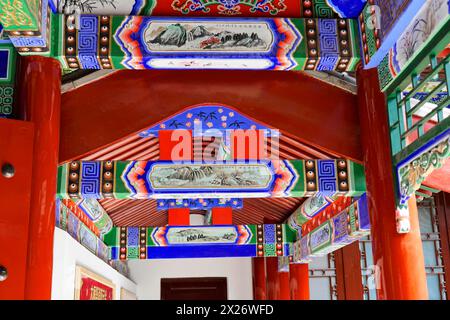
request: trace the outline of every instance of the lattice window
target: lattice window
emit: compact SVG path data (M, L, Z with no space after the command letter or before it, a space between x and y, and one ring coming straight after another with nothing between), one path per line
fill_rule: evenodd
M311 300L337 300L336 268L334 254L332 253L326 256L314 258L310 264L309 262L310 290L310 296Z
M450 102L449 96L450 78L450 52L447 47L443 50L439 51L439 45L431 50L427 56L412 63L415 67L409 74L400 76L404 80L393 91L388 93L389 126L390 124L392 155L397 155L415 140L419 140L423 143L436 135L436 131L439 132L447 128L448 120L444 121L449 117L450 113L448 109ZM433 133L426 135L433 127L439 127Z
M360 254L361 264L362 280L363 288L363 296L364 300L376 300L375 270L374 266L372 250L372 243L369 236L364 238L359 241Z
M433 198L428 198L418 204L419 218L425 262L425 266L427 275L427 282L430 300L446 300L447 296L445 285L445 277L442 253L439 228L438 227L438 219Z

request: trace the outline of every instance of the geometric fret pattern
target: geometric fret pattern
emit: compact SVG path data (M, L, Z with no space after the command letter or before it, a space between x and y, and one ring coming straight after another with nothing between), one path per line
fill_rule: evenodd
M99 41L98 36L99 36L98 29L98 16L80 16L80 28L78 34L78 55L81 66L84 69L100 69L100 65L97 59L97 54Z
M100 184L101 162L83 162L81 166L81 179L80 183L81 185L80 192L84 198L94 198L98 199L100 196Z
M320 47L320 58L319 63L316 69L318 71L330 71L334 70L338 62L339 58L339 51L337 33L337 20L329 19L320 19L318 25L318 31Z

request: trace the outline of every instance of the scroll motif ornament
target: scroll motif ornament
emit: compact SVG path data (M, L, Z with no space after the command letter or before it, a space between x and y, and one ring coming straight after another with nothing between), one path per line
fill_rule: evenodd
M18 0L0 0L0 21L5 28L17 26L33 26L33 20L30 14L25 7L22 1Z
M423 153L398 170L400 185L399 183L400 195L399 204L396 213L396 217L397 233L408 233L411 227L409 219L408 200L414 192L418 190L423 182L433 171L442 167L447 159L450 157L450 136L449 135L433 148Z
M420 188L421 184L425 179L429 175L436 169L441 168L445 161L450 155L450 138L447 138L429 151L419 156L406 166L401 168L399 173L401 178L400 187L402 197L401 204L404 204L407 199L417 190Z

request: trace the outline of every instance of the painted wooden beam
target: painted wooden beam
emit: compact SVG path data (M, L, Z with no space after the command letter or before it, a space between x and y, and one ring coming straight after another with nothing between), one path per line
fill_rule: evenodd
M56 209L56 226L61 229L67 232L76 240L94 254L106 262L109 258L109 247L99 238L100 234L97 234L98 230L92 223L90 219L82 215L77 206L73 206L74 203L69 203L65 200L59 201L58 199Z
M109 247L105 244L101 238L102 236L89 217L71 200L57 200L56 205L56 217L55 226L66 232L79 243L99 258L122 274L128 277L129 275L129 270L126 261L115 260L113 261L109 260ZM111 229L108 230L110 233Z
M130 16L95 16L91 15L73 16L57 15L54 21L60 38L53 39L55 51L51 55L61 61L63 68L80 69L214 69L287 70L354 71L360 59L357 22L352 20L338 19L291 19L279 18L271 19L213 18L161 18Z
M159 161L155 162L147 161L77 161L60 165L58 171L58 197L63 198L90 198L99 199L104 198L129 199L206 198L220 198L237 197L241 198L256 197L301 197L319 195L332 196L336 195L359 196L365 192L365 179L363 166L348 160L278 160L249 162L222 162L198 163L182 162L178 163Z
M197 16L206 17L222 17L226 16L255 17L272 17L276 16L301 18L300 17L310 18L312 17L323 18L355 18L360 13L366 0L342 0L338 1L334 0L329 1L317 0L242 0L232 1L220 0L216 1L204 0L120 0L106 1L96 6L83 5L64 0L59 0L59 6L58 11L66 14L77 12L84 14L91 14L102 15L106 14L117 15L167 16L180 16L193 17Z
M269 257L288 256L290 252L290 247L295 240L295 234L285 225L265 224L267 225L240 225L194 226L140 227L117 227L112 229L110 233L104 236L103 240L110 248L110 259L115 260L146 259L195 258L230 257Z
M23 55L31 55L29 54L49 56L52 38L52 33L55 34L55 30L52 30L52 19L51 10L49 6L49 0L26 0L26 2L33 3L36 1L38 4L32 9L35 14L37 21L37 26L34 30L30 30L24 27L19 27L15 29L5 28L5 34L14 45L19 53ZM2 0L7 1L9 0Z
M10 32L24 33L27 32L38 32L40 28L39 11L41 4L41 0L0 0L0 21L5 31Z
M214 208L222 208L243 209L243 199L237 198L223 198L205 199L201 198L199 199L158 199L157 204L157 210L167 210L171 208L188 208L192 210L208 210Z
M11 34L11 39L20 52L26 54L49 54L61 62L63 69L228 69L261 70L285 70L354 71L360 60L357 24L354 20L338 19L293 19L279 18L273 19L211 18L160 18L133 16L51 15L47 0L43 0L47 5L43 4L40 14L40 34Z
M404 74L421 74L422 68L413 73L410 69L415 65L414 61L421 58L422 52L432 51L436 57L448 44L450 37L448 31L450 27L450 5L448 1L444 0L423 1L419 0L412 0L410 6L414 8L412 12L409 10L405 11L406 18L401 27L397 32L392 35L389 42L390 46L383 47L379 51L379 56L370 66L378 69L381 91L390 91L395 87L395 83L399 78L402 79ZM429 61L422 64L423 69L429 62ZM411 82L410 76L406 81Z
M314 219L318 219L318 223L309 224L307 228L302 228L302 237L294 243L293 262L298 263L305 263L310 261L314 257L320 257L339 249L364 237L370 234L370 224L367 203L367 195L365 194L334 217L328 218L328 216L319 216Z
M366 68L370 68L377 67L383 58L395 44L399 37L405 30L407 26L423 5L425 2L422 0L395 0L391 1L381 0L368 0L359 17L360 28L363 50L364 64Z
M57 226L61 228L65 230L65 227L60 227L61 226L67 223L68 213L69 212L75 216L79 220L93 233L98 237L100 237L100 231L98 227L86 213L77 206L75 202L70 199L62 199L57 202L57 208L56 212L57 220Z
M308 198L287 220L287 222L292 229L297 230L301 233L306 228L317 223L317 219L329 218L335 216L351 204L353 198L344 196L338 196L328 197L320 195Z
M96 226L99 231L100 235L106 234L110 231L113 226L113 222L108 214L96 199L90 198L78 199L72 198L72 204L69 203L64 203L75 211L80 211ZM64 201L69 199L65 199Z

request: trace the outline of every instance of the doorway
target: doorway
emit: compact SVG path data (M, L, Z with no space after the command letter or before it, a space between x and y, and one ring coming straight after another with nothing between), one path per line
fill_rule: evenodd
M206 277L204 278L165 278L161 279L161 300L227 300L228 298L227 277L218 277L216 278Z

